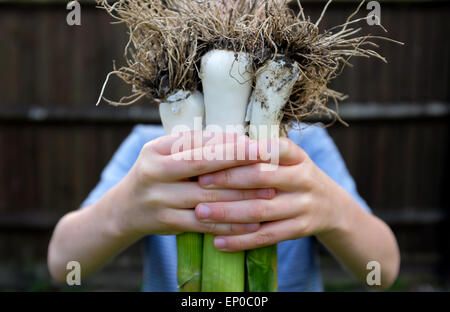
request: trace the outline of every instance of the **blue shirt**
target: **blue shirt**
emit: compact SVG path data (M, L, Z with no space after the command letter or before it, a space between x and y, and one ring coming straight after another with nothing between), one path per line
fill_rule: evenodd
M278 243L278 285L279 291L322 291L323 289L319 268L317 249L317 242L314 237L307 237ZM302 130L291 130L288 135L291 140L299 144L306 152L319 168L340 185L358 202L363 209L370 211L365 201L359 196L353 179L349 173L343 160L335 144L325 129L317 126L302 126ZM177 253L175 236L150 235L143 239L144 249L143 291L177 291ZM165 134L162 126L144 125L137 125L119 148L109 163L103 171L99 182L83 203L81 207L93 204L124 177L133 165L145 143Z

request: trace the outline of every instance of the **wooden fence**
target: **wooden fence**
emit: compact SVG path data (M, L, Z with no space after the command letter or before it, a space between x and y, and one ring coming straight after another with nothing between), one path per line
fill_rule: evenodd
M61 216L77 207L97 182L101 171L135 123L159 123L157 111L146 103L126 108L116 108L94 105L106 75L112 68L113 59L120 65L127 38L126 29L121 25L110 25L111 19L91 1L82 1L81 26L67 26L65 1L0 1L0 289L53 290L45 265L47 246L53 227ZM328 129L342 153L362 195L377 214L392 226L398 238L402 253L401 280L407 280L409 289L417 282L445 282L449 276L450 233L447 183L450 95L449 64L450 1L381 1L382 23L389 31L389 36L406 44L402 46L380 41L380 51L389 61L389 65L373 59L353 59L354 68L346 68L332 87L351 96L340 107L341 115L351 126L336 125ZM87 283L88 289L138 289L141 277L139 247L135 245ZM325 28L341 23L358 5L353 1L336 1L330 8L321 28ZM324 280L329 281L342 275L334 261L323 252ZM324 1L303 1L305 10L313 20L319 17ZM114 79L106 92L107 97L118 98L130 90ZM382 34L376 27L362 26L365 33Z

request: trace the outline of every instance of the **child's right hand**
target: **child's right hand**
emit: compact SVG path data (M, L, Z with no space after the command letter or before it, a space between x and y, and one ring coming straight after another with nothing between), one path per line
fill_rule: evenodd
M258 162L261 160L249 160L249 142L248 137L231 134L223 134L223 144L214 144L205 134L201 134L203 146L182 149L177 153L172 154L171 150L174 143L180 143L180 137L164 136L148 143L143 147L137 160L127 175L114 189L115 194L112 206L112 214L116 228L122 235L131 236L139 238L151 234L179 234L185 232L200 232L225 235L250 233L259 229L260 223L243 224L203 223L198 221L194 209L197 204L202 203L221 201L235 201L251 199L272 199L275 195L275 189L235 190L227 189L207 190L200 187L198 183L189 181L190 177L234 167ZM237 145L243 146L242 142L245 142L245 160L237 160L237 156L230 160L208 160L202 156L203 160L180 160L179 158L188 159L187 155L204 155L213 149L217 154L234 146L234 156L237 155ZM186 135L182 136L185 143L193 143L193 136L198 134ZM177 158L173 156L185 156Z

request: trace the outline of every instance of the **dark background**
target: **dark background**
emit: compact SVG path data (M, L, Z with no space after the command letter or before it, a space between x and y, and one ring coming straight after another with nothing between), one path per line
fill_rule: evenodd
M102 170L135 123L159 123L157 111L150 104L123 108L109 107L105 104L94 106L107 73L112 69L112 59L120 66L127 35L124 25L110 25L112 19L90 1L82 1L81 26L67 26L65 1L24 1L0 1L0 290L74 290L52 283L46 265L46 252L51 233L58 219L67 212L76 209L96 183ZM341 116L350 124L348 128L338 124L329 129L344 157L361 193L375 213L391 225L399 241L402 257L400 277L392 290L448 290L450 279L450 230L448 196L449 190L445 174L448 170L448 123L450 107L449 78L450 1L381 1L381 22L389 30L388 37L404 42L405 46L380 41L379 51L388 59L389 65L374 59L353 59L354 68L346 68L332 87L351 96L340 107ZM82 283L82 290L138 290L141 282L140 246L136 245L126 251L100 272ZM323 277L327 290L354 290L362 288L342 270L326 251L321 250ZM334 1L321 25L321 30L342 23L357 6L358 1ZM107 88L106 96L116 99L128 93L130 88L116 79ZM302 1L307 15L316 21L325 1ZM361 23L364 33L384 34L375 27Z

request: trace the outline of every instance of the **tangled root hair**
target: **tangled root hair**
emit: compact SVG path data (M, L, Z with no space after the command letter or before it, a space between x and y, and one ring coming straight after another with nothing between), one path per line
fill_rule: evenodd
M125 48L125 57L127 65L111 72L133 87L133 93L117 102L106 100L113 105L128 105L145 96L157 100L163 100L171 93L179 89L194 90L202 88L198 72L201 57L213 49L224 49L247 53L253 58L255 71L262 66L264 62L281 54L296 62L300 68L301 72L288 102L284 109L283 125L287 125L294 121L300 121L312 115L325 116L333 120L340 119L337 112L326 106L330 97L337 103L346 98L343 94L328 88L330 81L337 77L352 56L374 57L386 62L384 58L373 49L379 47L372 41L379 39L397 42L388 38L368 35L364 36L359 35L361 29L352 26L368 18L355 18L364 1L358 7L347 19L344 23L321 32L319 26L331 1L327 3L318 20L314 23L306 16L299 0L290 1L284 0L122 0L110 5L107 0L97 0L100 5L120 23L125 23L129 30L129 41ZM296 13L292 8L293 2L299 8Z

